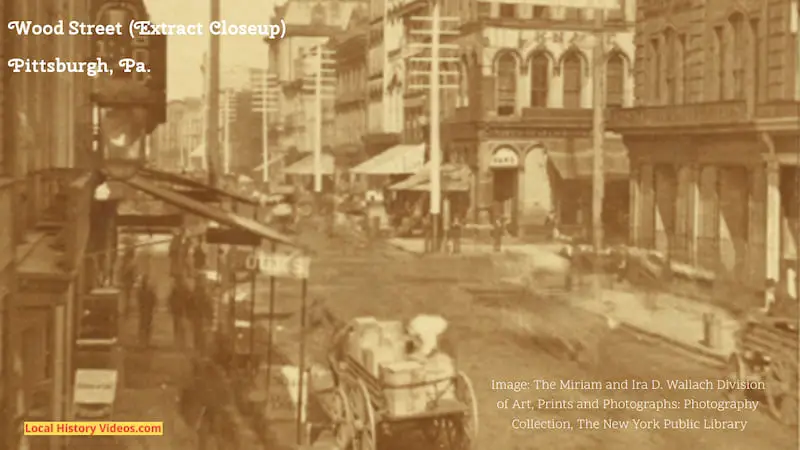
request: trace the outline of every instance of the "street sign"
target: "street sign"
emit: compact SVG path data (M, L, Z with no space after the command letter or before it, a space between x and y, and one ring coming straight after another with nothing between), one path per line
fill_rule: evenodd
M260 273L274 277L285 278L308 279L310 271L310 258L306 256L295 254L288 254L259 252L248 256L246 262L246 266L248 270L257 271Z
M507 0L505 3L552 7L562 7L588 9L618 9L622 6L619 0Z

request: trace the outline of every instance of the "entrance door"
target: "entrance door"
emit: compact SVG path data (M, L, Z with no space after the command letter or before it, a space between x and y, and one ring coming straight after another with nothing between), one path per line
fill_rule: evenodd
M516 230L517 218L517 211L516 204L518 189L517 190L518 180L518 170L514 168L493 169L493 198L495 203L499 203L502 209L503 215L511 221L511 230Z

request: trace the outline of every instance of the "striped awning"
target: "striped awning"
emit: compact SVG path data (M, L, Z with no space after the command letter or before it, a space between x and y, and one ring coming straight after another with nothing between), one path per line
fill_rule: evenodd
M314 162L314 155L308 155L308 156L296 162L283 170L283 173L289 175L312 175L315 173ZM321 154L321 170L323 175L332 175L335 171L335 164L333 156L328 154Z
M369 175L391 175L414 174L423 166L425 149L424 144L411 145L401 144L393 147L351 169L350 173Z

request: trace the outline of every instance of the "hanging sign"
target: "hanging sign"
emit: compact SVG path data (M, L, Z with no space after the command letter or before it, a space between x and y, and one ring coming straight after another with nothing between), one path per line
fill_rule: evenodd
M308 279L310 272L310 258L302 255L259 252L248 256L246 262L247 269L253 271L273 277L285 278Z
M75 375L75 379L73 397L75 404L110 405L114 403L116 394L118 374L116 370L98 369L78 369Z
M490 168L502 169L503 168L519 168L519 156L512 150L505 147L494 152L490 161Z

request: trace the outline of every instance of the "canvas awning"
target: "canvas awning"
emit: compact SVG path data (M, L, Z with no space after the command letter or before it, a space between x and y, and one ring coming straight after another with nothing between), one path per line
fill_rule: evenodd
M424 144L411 145L401 144L393 147L349 170L351 173L369 175L389 175L412 174L416 173L424 165L424 158L425 148Z
M441 176L441 188L443 192L468 192L470 188L471 171L468 167L462 164L453 164L447 163L442 165L440 170ZM422 169L405 180L390 186L390 190L401 191L426 191L430 189L430 163L426 163Z
M269 160L268 162L268 166L271 166L276 163L284 159L285 157L284 155L280 155ZM253 169L251 170L256 171L263 171L264 165L265 164L261 163Z
M314 155L308 155L308 156L283 169L283 173L289 175L314 175ZM334 174L335 164L333 156L328 154L321 154L321 167L323 175L330 175Z
M593 172L593 163L594 153L592 149L586 149L575 152L563 151L548 151L548 158L563 179L575 180L592 178ZM604 172L607 177L618 178L628 178L630 169L627 150L621 140L607 140L604 144Z
M175 174L151 168L142 168L139 172L140 175L154 181L163 182L181 186L187 188L211 192L221 197L224 197L242 203L253 205L257 205L257 201L251 198L219 188L208 185L198 181Z
M214 222L247 232L274 243L288 245L294 247L300 247L290 238L256 221L223 209L197 201L174 191L159 186L139 175L123 181L133 188L190 213L203 217Z

